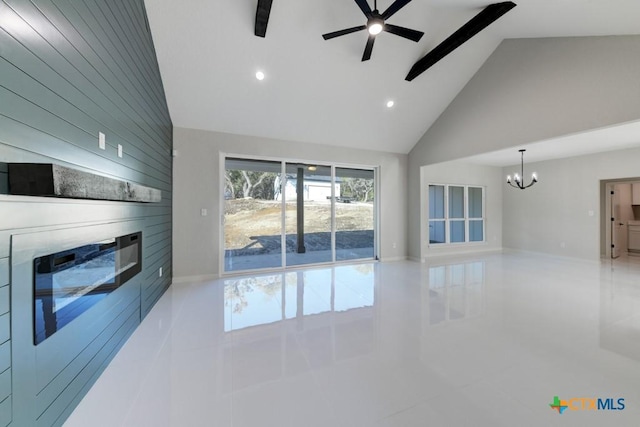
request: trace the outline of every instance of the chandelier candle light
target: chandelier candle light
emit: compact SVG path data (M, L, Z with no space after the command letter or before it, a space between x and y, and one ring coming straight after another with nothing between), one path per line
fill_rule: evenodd
M523 190L532 186L538 181L536 173L532 173L532 182L525 186L523 182L524 173L523 158L525 149L520 149L519 151L521 154L521 171L520 175L517 173L514 174L513 180L515 183L515 185L512 181L511 175L507 176L507 183L513 187L518 188Z

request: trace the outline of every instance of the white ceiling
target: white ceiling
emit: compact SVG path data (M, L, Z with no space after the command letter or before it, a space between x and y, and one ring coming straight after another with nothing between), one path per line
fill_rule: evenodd
M389 19L389 23L423 31L425 35L418 44L385 32L377 37L370 62L360 62L367 36L364 31L325 41L321 34L364 24L366 19L353 0L326 0L320 1L274 0L265 39L253 35L257 0L145 0L168 103L174 126L305 142L405 153L409 151L470 79L504 38L518 38L630 34L640 34L640 0L516 0L518 6L439 63L411 82L403 80L414 63L493 0L414 0ZM259 68L268 76L261 83L254 78ZM385 10L393 0L379 0L379 10ZM384 105L390 98L396 102L391 110Z

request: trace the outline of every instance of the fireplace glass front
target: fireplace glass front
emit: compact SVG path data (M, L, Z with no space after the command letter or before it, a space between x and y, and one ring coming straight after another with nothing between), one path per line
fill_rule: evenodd
M142 233L138 232L129 235L118 237L39 257L34 259L34 299L33 303L34 317L34 345L39 344L103 299L111 292L115 290L141 271Z

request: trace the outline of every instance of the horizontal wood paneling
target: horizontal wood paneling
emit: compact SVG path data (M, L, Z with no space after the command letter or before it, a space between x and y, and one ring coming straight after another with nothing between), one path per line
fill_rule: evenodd
M65 390L65 393L55 400L37 420L36 426L47 427L61 425L84 395L90 386L102 372L108 362L122 346L127 339L133 332L140 322L138 311L126 319L119 329L115 331L107 342L101 347L99 351L73 380L69 384Z
M8 312L0 316L0 343L3 343L8 341L10 337L10 315Z
M0 258L0 286L4 286L8 284L9 284L9 259L5 257L8 256L8 252L4 258ZM8 240L5 242L0 242L0 246L8 247ZM7 243L3 245L2 243Z
M6 398L10 396L11 392L11 371L12 370L8 369L1 373L0 374L0 402L5 400Z
M61 387L65 388L77 377L105 346L118 332L126 321L132 317L139 319L140 315L140 300L137 298L130 301L127 307L116 316L112 316L107 326L103 328L97 337L91 341L87 347L78 352L77 356L67 363L61 366L53 367L47 367L47 372L58 372L55 377L43 379L43 382L47 382L37 396L36 404L34 410L41 414L59 397ZM38 379L40 383L41 378L39 375ZM39 383L39 387L43 386Z
M10 292L9 294L10 289L8 285L7 285L3 287L0 287L0 314L4 314L9 312L10 306Z
M168 262L168 257L160 262L164 262L163 269L163 277L148 278L145 282L149 284L141 289L141 305L143 318L149 312L155 303L169 286L171 282L170 278L172 274L171 268Z
M7 426L11 423L12 419L12 413L11 409L12 401L11 396L8 396L0 405L0 426Z
M148 136L150 142L155 138L163 139L163 133L157 126L153 126L153 121L136 100L135 94L123 91L118 92L112 86L127 79L124 74L120 74L109 81L94 74L96 69L104 65L98 58L92 58L90 48L78 49L71 44L63 32L74 30L76 26L67 21L65 26L60 22L58 27L53 26L49 20L55 17L57 8L46 1L39 2L39 9L31 4L20 0L12 1L4 1L12 6L0 7L0 12L8 19L21 19L20 15L29 16L29 27L21 27L19 31L8 32L13 38L28 49L35 56L46 61L49 69L76 85L88 96L113 110L119 118L126 121L134 129L138 129ZM124 62L128 60L128 46L123 46L123 53L116 59ZM112 33L105 36L105 40L112 40L120 35ZM67 2L58 2L67 9L72 6ZM148 103L146 97L143 102ZM101 15L102 20L107 18ZM164 137L169 137L168 132ZM93 59L94 63L88 62Z
M172 171L172 127L143 0L108 1L42 0L35 2L19 0L0 0L0 103L0 239L0 341L7 340L0 347L0 427L12 420L15 426L61 425L115 353L171 283ZM60 343L65 340L64 350L47 354L45 350L57 346L46 341L37 346L37 368L12 370L10 356L35 360L35 350L11 338L5 326L17 310L24 315L30 306L9 306L12 286L32 286L28 283L10 283L11 236L42 231L73 230L85 225L140 221L143 234L143 272L99 309L86 312L82 322L89 329L73 337L62 329L53 336ZM2 163L52 163L159 189L162 193L162 201L154 204L74 200L7 195L6 169ZM98 147L98 132L106 134L106 151ZM123 159L116 156L119 143L124 149ZM10 384L20 384L18 394ZM157 272L161 266L164 272L161 278Z
M11 344L9 340L0 346L0 372L8 369L11 365Z

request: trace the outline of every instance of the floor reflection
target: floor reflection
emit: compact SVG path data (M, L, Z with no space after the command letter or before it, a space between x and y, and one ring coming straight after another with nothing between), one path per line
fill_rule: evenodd
M359 308L374 307L374 264L362 264L360 265L280 273L228 279L224 280L224 301L225 317L224 328L225 332L297 318L324 313L348 311Z
M640 263L632 257L631 261L625 259L613 261L610 266L604 266L601 271L600 306L599 339L601 348L635 360L640 360L640 290L638 278L640 274Z
M224 291L224 340L228 346L223 351L223 365L229 369L233 378L233 389L238 390L278 379L294 377L324 366L330 366L341 360L357 357L372 352L374 340L375 268L373 264L304 270L226 279L223 283ZM231 383L223 384L223 392L231 391Z
M429 325L435 325L467 319L483 315L485 308L484 288L485 282L485 261L477 261L464 263L433 266L429 267L427 277L429 306Z

